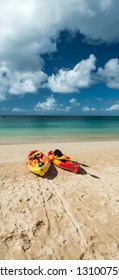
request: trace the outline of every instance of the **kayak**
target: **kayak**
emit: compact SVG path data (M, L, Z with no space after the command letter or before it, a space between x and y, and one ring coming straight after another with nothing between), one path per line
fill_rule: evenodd
M27 161L28 167L30 171L37 175L44 176L49 169L51 164L50 163L49 158L44 155L41 151L35 150L33 151L31 151L28 156Z
M53 151L49 151L48 156L50 161L57 166L63 169L76 173L78 173L80 166L80 164L75 160L71 158L70 157L63 154L62 153L61 151L57 149L58 150Z

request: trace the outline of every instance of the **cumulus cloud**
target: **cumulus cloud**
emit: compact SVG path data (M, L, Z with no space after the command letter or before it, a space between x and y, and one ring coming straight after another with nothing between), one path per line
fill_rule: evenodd
M101 81L102 82L106 83L106 85L110 88L119 89L119 59L115 58L116 59L110 59L104 66L104 68L100 67L99 67L97 72L97 76Z
M42 71L41 70L33 72L23 72L13 71L8 67L7 63L4 62L0 64L0 95L2 100L6 99L7 92L8 93L15 95L29 93L35 93L40 86L42 86L42 83L47 80L47 75Z
M31 71L31 67L35 72L38 68L43 66L42 54L56 51L56 42L61 30L78 31L82 33L87 39L109 42L119 41L119 19L118 15L119 5L119 1L105 0L96 1L92 0L51 0L49 5L49 0L23 0L25 1L15 0L6 1L0 0L0 32L1 36L0 51L0 61L7 61L16 69Z
M107 42L107 43L119 41L119 18L118 14L119 6L119 1L105 0L58 0L45 0L12 0L8 1L0 0L0 64L6 63L10 71L8 81L4 76L0 82L1 87L0 92L0 99L5 100L7 92L15 94L30 92L34 93L40 85L40 76L39 79L39 83L35 81L35 76L39 75L40 69L44 70L44 61L42 57L43 54L55 52L57 49L57 40L61 31L68 30L71 32L79 32L84 35L87 41L98 42ZM77 92L80 88L85 87L90 85L91 81L90 72L91 71L90 66L86 74L83 70L83 64L86 71L85 65L86 61L83 61L75 66L74 69L65 71L61 69L57 75L57 76L52 75L49 79L49 86L54 93L54 91L61 92L70 92L74 91ZM90 57L89 62L94 59L94 57ZM73 82L73 74L75 83L76 81L76 87ZM86 79L81 78L83 73ZM93 61L92 62L92 66L94 66Z
M94 108L91 108L87 106L86 106L82 108L83 112L87 112L92 111L92 112L97 110L93 107Z
M28 71L34 68L34 71L43 65L43 61L40 56L41 54L53 51L56 49L56 45L55 41L50 40L57 34L57 29L54 25L52 20L52 16L55 11L53 12L50 5L46 1L26 0L22 1L18 0L12 0L10 1L0 1L0 20L1 18L0 25L1 40L0 49L0 60L4 61L5 60L11 64L15 69ZM49 14L47 12L49 6Z
M43 82L47 79L47 75L43 72L41 71L37 71L33 73L31 72L22 72L24 73L16 72L16 71L12 73L10 80L10 84L9 91L11 94L15 94L15 95L19 94L30 93L35 93L39 87L41 87Z
M35 105L35 110L39 110L54 111L56 108L57 110L58 105L56 100L53 96L52 94L51 96L46 99L46 101L42 102L38 102L36 106Z
M81 103L77 102L76 98L72 98L68 101L74 106L79 106L80 104Z
M53 95L50 96L46 98L46 101L42 102L38 102L36 105L34 109L36 111L42 111L40 112L44 111L49 112L47 111L53 112L57 112L55 113L62 112L69 112L71 110L71 106L68 106L64 107L63 104L58 103L58 102L54 97Z
M14 107L13 109L12 107L12 112L18 113L22 112L20 113L25 112L26 112L26 110L19 107Z
M105 109L105 111L119 111L119 104L115 104L110 107Z
M72 70L66 69L68 70L65 70L61 69L55 76L54 74L48 78L48 86L53 92L66 93L78 92L80 90L78 89L89 87L93 82L92 75L92 71L96 69L95 64L96 59L94 55L90 55L88 59L84 60L83 60L76 65Z
M56 40L61 30L69 29L70 31L78 30L88 38L90 37L93 40L100 40L109 42L110 41L119 40L119 21L118 12L119 4L118 0L113 1L111 0L99 0L101 1L89 0L50 0L50 5L48 0L25 0L23 1L17 0L4 1L0 0L0 14L1 22L0 29L1 39L0 52L3 58L6 53L9 60L14 56L14 64L21 66L20 57L24 57L24 67L26 66L25 62L29 63L29 67L33 62L38 63L36 59L36 55L48 52L56 51Z

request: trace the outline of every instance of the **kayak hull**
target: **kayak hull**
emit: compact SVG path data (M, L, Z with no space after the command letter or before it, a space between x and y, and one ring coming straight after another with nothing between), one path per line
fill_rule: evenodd
M60 157L55 156L53 151L50 151L48 154L49 159L52 163L61 168L75 173L78 173L80 166L80 164L78 162L71 158L65 155L63 155Z
M27 164L30 171L35 174L40 176L44 176L47 172L49 170L51 163L50 165L50 161L48 157L47 157L41 152L37 150L33 150L35 151L31 151L28 155L27 160Z

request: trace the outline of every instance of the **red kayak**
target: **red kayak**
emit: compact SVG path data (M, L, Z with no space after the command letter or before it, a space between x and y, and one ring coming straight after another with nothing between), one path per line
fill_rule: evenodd
M51 162L57 166L63 169L76 173L78 173L80 166L80 164L75 160L71 158L70 157L63 154L62 153L61 151L57 149L58 150L53 151L49 151L48 156Z

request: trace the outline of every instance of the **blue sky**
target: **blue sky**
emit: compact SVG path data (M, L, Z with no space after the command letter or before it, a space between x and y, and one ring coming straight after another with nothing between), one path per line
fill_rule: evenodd
M12 0L10 1L0 0L0 32L1 36L0 51L0 115L11 114L60 115L119 115L119 19L118 15L119 5L119 1L105 0L32 0Z

